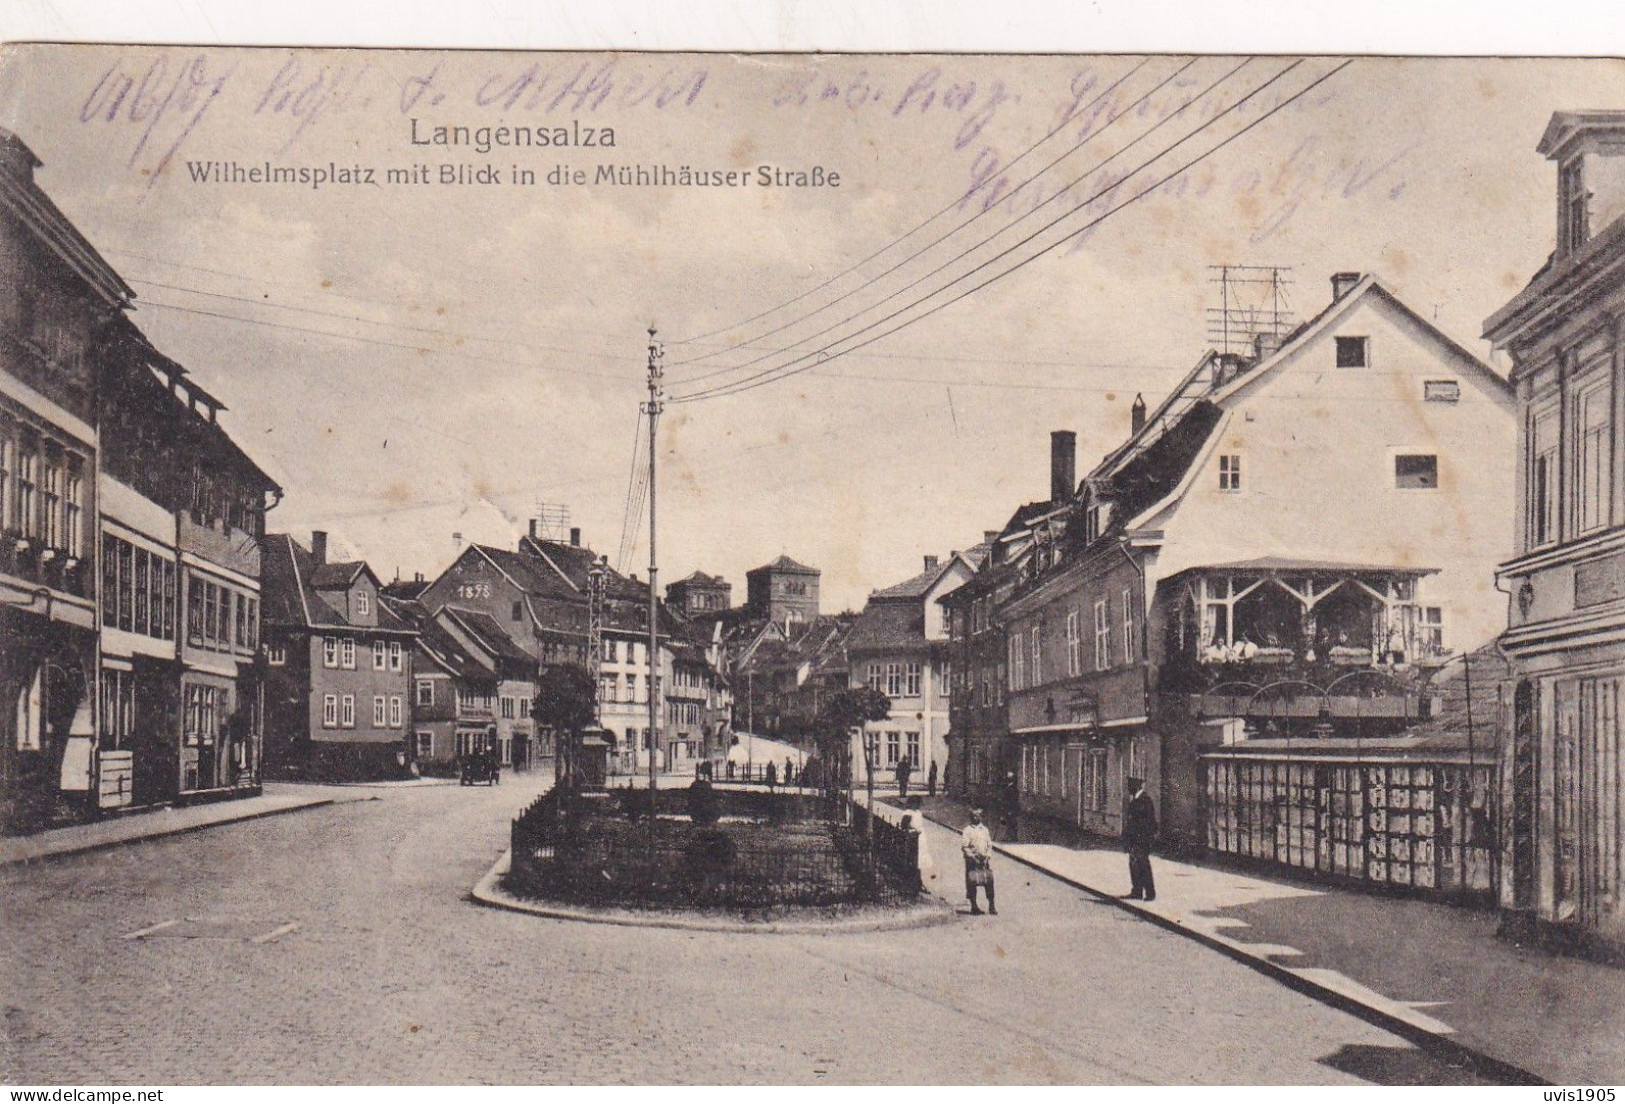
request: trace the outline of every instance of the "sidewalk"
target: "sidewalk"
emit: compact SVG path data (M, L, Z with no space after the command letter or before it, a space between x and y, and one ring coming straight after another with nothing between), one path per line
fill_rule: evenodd
M1366 1011L1423 1045L1460 1046L1509 1066L1557 1084L1618 1084L1625 1080L1625 971L1514 945L1496 937L1496 914L1433 902L1368 895L1343 888L1154 858L1158 897L1150 903L1120 899L1129 887L1126 857L1119 848L1005 841L994 846L1001 854L1104 898L1153 923L1204 943L1301 991L1356 1012ZM924 812L938 823L957 830L967 822L967 805L944 798L925 799ZM1000 903L1019 908L1007 890Z
M267 783L261 796L224 800L184 807L172 807L114 817L93 823L54 829L26 836L0 838L0 866L76 854L148 839L203 829L208 827L340 803L378 800L375 796L357 792L350 787L309 784Z

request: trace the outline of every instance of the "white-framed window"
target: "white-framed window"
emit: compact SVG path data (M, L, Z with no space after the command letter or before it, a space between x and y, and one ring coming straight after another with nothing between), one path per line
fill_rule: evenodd
M994 683L994 706L1000 706L1004 705L1006 689L1006 664L1000 663L997 670L997 677Z
M1530 548L1539 547L1557 540L1558 459L1560 440L1560 412L1556 402L1550 402L1531 412L1527 430L1528 448L1527 538Z
M1421 607L1418 631L1418 643L1423 656L1432 656L1444 654L1444 635L1441 606Z
M921 766L921 734L917 731L909 731L906 735L906 742L907 754L912 765L917 769Z
M904 666L901 662L888 662L886 666L885 693L889 698L896 699L904 696L905 683Z
M518 712L521 719L530 718L532 702L529 697L522 697L518 699Z
M338 698L336 694L329 693L323 696L323 727L333 728L338 726Z
M517 712L516 700L512 697L504 694L500 699L500 716L504 719L515 719Z
M389 671L398 672L402 670L403 662L403 649L400 641L389 641Z
M901 732L896 730L887 730L885 734L885 755L884 766L889 767L895 767L901 756Z
M1065 638L1067 657L1067 674L1074 677L1082 674L1081 649L1081 634L1079 612L1075 609L1069 609L1066 614L1065 629Z
M1233 453L1219 455L1219 488L1221 492L1230 493L1240 492L1242 488L1242 469L1241 464L1242 458L1240 454Z
M416 681L416 704L420 707L432 707L435 703L435 692L433 680L421 678Z
M1575 530L1577 536L1609 525L1612 488L1611 467L1612 389L1606 376L1594 384L1586 386L1575 395L1575 429L1576 433Z
M1041 686L1045 680L1042 664L1042 650L1040 626L1035 624L1031 629L1029 634L1031 655L1031 686Z
M417 730L416 735L416 755L420 760L429 758L432 754L433 739L431 730Z
M356 648L354 639L346 637L340 641L340 666L347 670L354 670L356 665Z
M1122 636L1124 661L1128 663L1134 663L1139 657L1132 587L1122 591Z
M279 644L267 644L265 650L268 665L280 667L286 665L286 651L284 646Z
M1397 453L1394 457L1394 476L1396 490L1437 490L1439 483L1438 458L1436 454L1414 453Z
M323 664L325 668L334 668L338 667L339 641L333 637L324 637L322 641L323 653Z
M389 701L389 727L394 728L402 727L404 721L403 698L399 695L391 695Z
M1424 401L1431 403L1446 403L1453 404L1459 402L1461 390L1459 381L1451 379L1424 380Z
M1024 643L1021 632L1017 630L1008 638L1009 649L1010 689L1015 692L1024 689L1026 685L1025 674L1025 654Z
M384 728L386 721L386 700L384 696L375 695L373 699L373 726L377 728Z
M884 665L878 662L869 662L867 676L867 685L869 689L879 692L885 693L884 670Z
M904 664L903 675L902 697L917 698L921 696L921 682L922 672L921 665L915 661Z
M357 616L366 616L370 615L370 597L369 592L363 588L358 590L356 594L357 612Z
M355 727L355 698L353 694L344 694L340 702L340 723L342 727L349 728Z
M1335 340L1335 360L1337 368L1364 368L1369 366L1369 338L1364 336L1337 336Z
M1100 599L1094 603L1094 616L1095 670L1100 671L1108 669L1111 665L1110 631L1109 627L1108 604L1107 599Z
M1083 766L1083 795L1085 806L1094 811L1105 811L1107 802L1107 750L1102 748L1091 748L1086 751Z
M373 669L376 671L381 671L385 669L386 663L386 649L385 642L381 640L377 640L373 642L372 652L373 654Z

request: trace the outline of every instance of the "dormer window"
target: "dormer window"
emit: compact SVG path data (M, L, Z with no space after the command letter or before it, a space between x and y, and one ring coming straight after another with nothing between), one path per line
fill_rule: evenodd
M367 591L363 589L357 592L357 612L358 616L368 616L370 613L370 597Z
M1560 225L1559 230L1561 251L1565 253L1573 252L1583 246L1589 236L1588 211L1590 197L1585 188L1582 157L1575 157L1560 168L1559 175Z

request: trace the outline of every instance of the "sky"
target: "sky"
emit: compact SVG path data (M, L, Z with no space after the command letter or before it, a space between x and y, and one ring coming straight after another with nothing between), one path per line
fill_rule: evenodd
M1042 57L469 53L11 46L0 57L0 119L42 159L36 181L137 291L134 316L155 344L228 404L227 428L287 491L267 525L303 538L318 527L384 577L441 571L464 539L511 543L541 503L565 505L588 543L630 572L648 572L647 518L625 534L651 324L663 344L667 406L658 424L658 549L663 584L697 569L728 576L742 598L745 570L784 554L821 568L825 610L860 607L867 593L917 573L922 556L968 547L1025 502L1047 497L1050 431L1078 433L1080 474L1124 437L1136 393L1153 405L1205 352L1214 265L1287 266L1286 306L1301 320L1327 304L1332 272L1371 272L1463 346L1491 360L1480 324L1531 277L1552 248L1554 168L1533 149L1553 110L1619 106L1625 77L1620 62L1216 57ZM614 131L615 145L512 148L413 144L452 126ZM706 188L595 184L599 165L734 172L750 183ZM198 179L227 163L308 170L305 184L217 183ZM839 175L839 186L763 187L758 167ZM443 166L497 170L501 183L438 183ZM387 172L427 165L432 183L387 183ZM346 169L374 183L307 182ZM547 182L559 170L585 172L587 184Z

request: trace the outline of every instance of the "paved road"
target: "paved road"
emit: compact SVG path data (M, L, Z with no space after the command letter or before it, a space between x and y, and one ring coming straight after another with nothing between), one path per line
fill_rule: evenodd
M509 777L498 789L446 787L382 791L379 800L296 813L0 872L0 1012L0 1077L10 1083L972 1083L1459 1083L1471 1081L1388 1034L1287 990L1209 951L1008 862L996 867L1004 915L914 931L815 937L694 933L575 924L479 908L465 894L504 847L507 820L528 795L525 780ZM930 841L938 857L953 857L953 839L933 826Z

